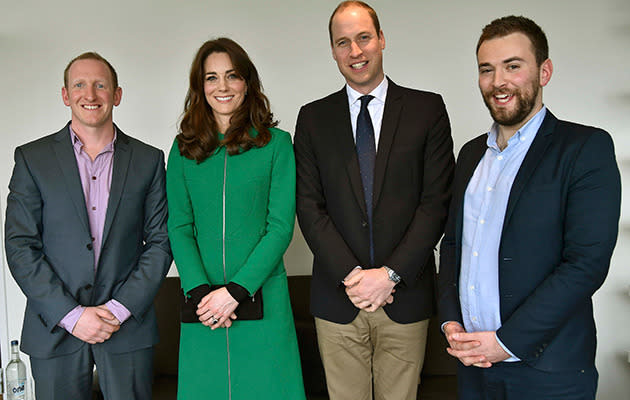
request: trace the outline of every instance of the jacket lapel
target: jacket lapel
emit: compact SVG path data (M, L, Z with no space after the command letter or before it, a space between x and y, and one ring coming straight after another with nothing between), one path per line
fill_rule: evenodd
M102 246L106 243L116 212L120 202L128 173L131 156L131 149L129 145L129 139L121 130L116 127L117 135L113 159L113 166L112 179L103 233Z
M513 183L507 205L503 228L507 225L524 187L539 164L545 152L551 141L551 134L555 128L558 119L547 109L545 118L536 135L521 165Z
M388 89L384 108L377 153L376 158L376 162L374 176L374 197L373 202L375 208L377 206L383 184L387 164L394 137L398 127L399 119L403 103L403 93L399 86L388 78Z
M85 230L87 237L91 236L90 232L85 199L83 191L75 154L73 148L68 124L64 128L55 135L55 141L53 145L53 149L59 163L66 187L68 195L75 207L78 216Z
M338 145L332 147L339 149L339 157L346 162L346 170L352 191L363 214L367 219L367 214L359 165L353 134L347 94L345 85L341 90L334 94L332 99L330 115L330 126L334 127L333 140L337 141Z

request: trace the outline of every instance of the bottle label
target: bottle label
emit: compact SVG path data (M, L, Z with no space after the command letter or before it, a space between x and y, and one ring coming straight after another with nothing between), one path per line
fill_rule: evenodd
M25 386L26 381L8 381L7 388L7 400L23 400L26 398L25 393L26 395Z

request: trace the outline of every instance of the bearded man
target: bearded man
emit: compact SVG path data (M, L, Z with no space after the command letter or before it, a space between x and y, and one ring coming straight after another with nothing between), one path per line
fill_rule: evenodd
M483 29L477 48L479 87L494 122L489 132L465 144L458 157L448 221L441 249L439 283L439 309L442 327L450 346L446 351L459 359L458 390L460 399L595 399L598 376L595 366L596 332L593 315L592 296L606 278L617 236L620 207L620 178L610 134L600 129L559 120L543 105L542 93L553 72L546 36L538 24L524 17L509 16L493 21Z

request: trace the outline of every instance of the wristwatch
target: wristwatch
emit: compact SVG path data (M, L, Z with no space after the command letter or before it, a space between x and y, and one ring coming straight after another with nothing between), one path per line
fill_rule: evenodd
M397 284L400 283L401 279L401 278L395 271L390 268L386 266L383 266L388 274L389 280Z

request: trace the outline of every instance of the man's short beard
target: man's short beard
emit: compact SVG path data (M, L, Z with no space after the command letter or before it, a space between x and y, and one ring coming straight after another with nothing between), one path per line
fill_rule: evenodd
M502 109L496 109L492 107L493 103L492 103L495 92L482 96L486 105L490 112L491 116L496 123L503 126L513 126L521 123L531 112L534 107L538 94L539 86L533 85L530 97L527 94L520 90L509 93L514 96L513 100L517 102L515 109L513 111L509 111Z

